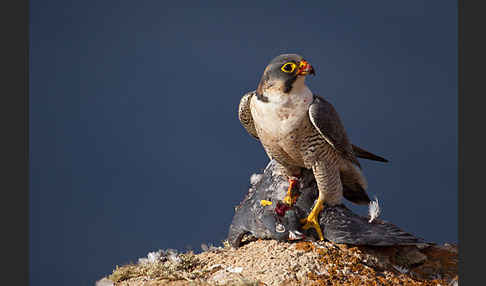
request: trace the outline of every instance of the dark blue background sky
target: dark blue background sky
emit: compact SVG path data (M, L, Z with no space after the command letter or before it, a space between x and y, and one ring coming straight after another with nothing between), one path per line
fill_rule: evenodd
M246 133L237 118L237 106L243 93L256 88L263 69L272 58L282 53L293 52L302 54L317 69L317 76L307 79L308 86L333 104L339 113L352 142L391 160L389 164L361 161L369 183L369 194L378 197L382 206L382 218L428 240L439 242L457 242L457 1L323 1L318 5L300 1L169 1L30 1L30 160L31 285L91 285L118 265L133 261L153 250L168 248L185 249L188 245L197 251L201 243L218 243L225 238L236 206L248 190L249 175L266 167L268 159L259 143ZM352 207L363 215L367 207Z

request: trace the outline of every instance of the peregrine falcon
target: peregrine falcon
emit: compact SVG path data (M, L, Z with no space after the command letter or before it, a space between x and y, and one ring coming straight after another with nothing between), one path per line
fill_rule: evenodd
M366 192L367 184L357 157L386 162L387 160L351 144L339 117L333 106L323 98L312 93L305 83L305 77L310 74L315 75L314 69L302 56L295 54L283 54L273 59L265 69L256 90L243 95L239 105L239 119L242 124L249 134L260 140L268 156L283 166L284 173L288 176L290 182L286 197L282 200L289 206L295 204L298 195L294 190L303 167L312 170L317 183L319 194L309 215L301 221L304 230L314 227L321 241L324 238L318 222L318 217L325 204L333 206L341 203L343 197L357 204L367 204L371 201Z

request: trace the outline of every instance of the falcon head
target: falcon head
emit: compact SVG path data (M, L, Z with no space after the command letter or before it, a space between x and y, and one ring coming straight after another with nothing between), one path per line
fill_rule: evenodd
M264 94L267 89L275 89L284 93L289 93L295 87L304 84L305 78L308 74L316 75L315 74L314 68L301 56L297 54L283 54L274 58L265 69L257 89L257 93Z

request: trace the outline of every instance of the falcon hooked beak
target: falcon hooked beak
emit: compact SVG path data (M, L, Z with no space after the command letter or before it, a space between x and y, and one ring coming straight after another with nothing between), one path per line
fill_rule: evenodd
M297 75L302 75L304 76L309 74L314 75L315 75L315 71L313 67L306 61L305 60L301 60L299 64L299 66L298 70Z

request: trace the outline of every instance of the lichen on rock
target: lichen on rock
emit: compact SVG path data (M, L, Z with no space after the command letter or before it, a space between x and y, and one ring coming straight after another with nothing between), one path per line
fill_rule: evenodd
M133 286L152 285L272 285L448 285L457 281L457 245L435 245L420 249L414 246L353 246L325 241L321 242L306 241L294 242L284 242L248 238L240 248L234 248L228 245L195 254L191 252L177 254L182 259L179 264L168 261L131 264L116 268L108 278L114 281L114 285Z

